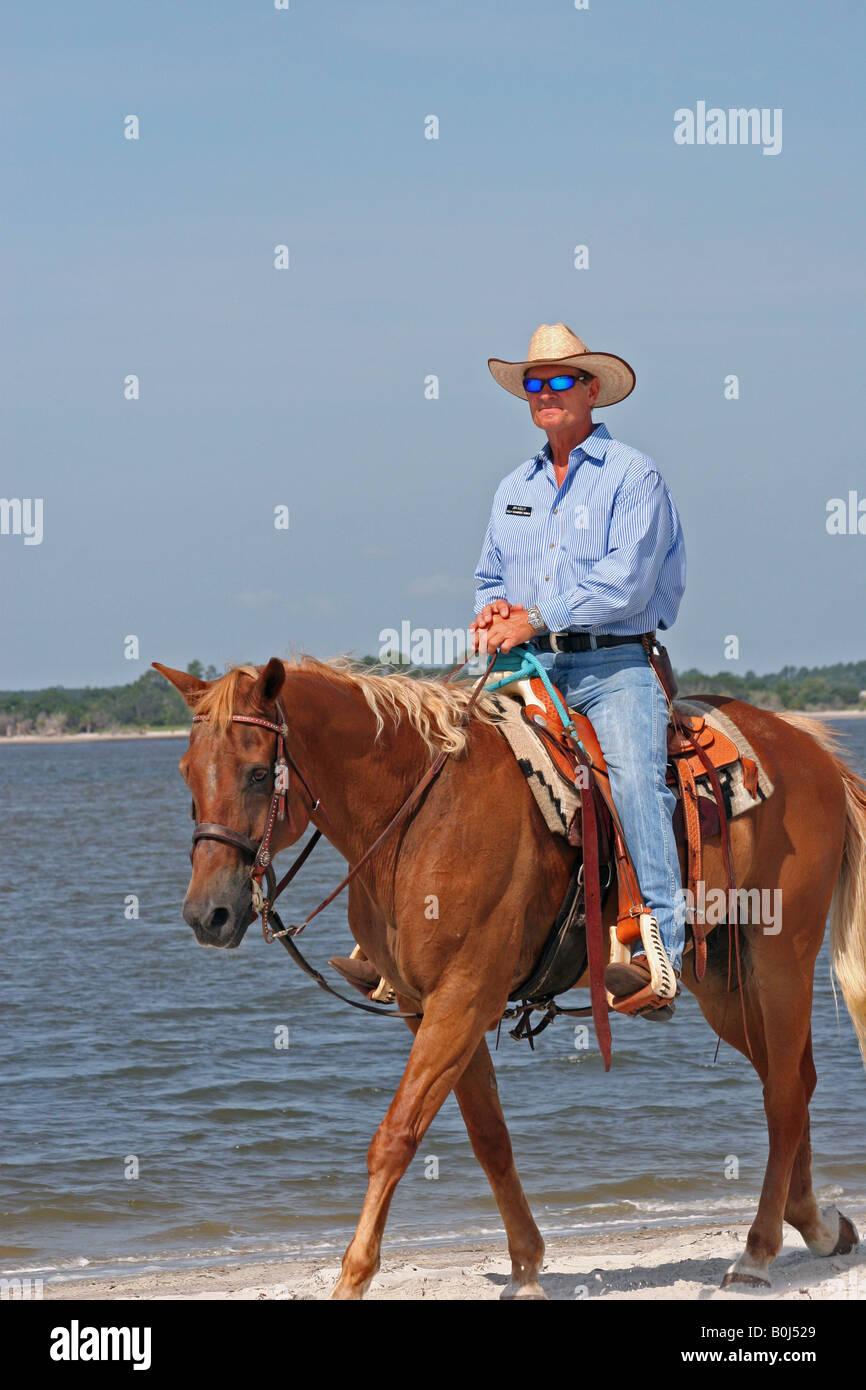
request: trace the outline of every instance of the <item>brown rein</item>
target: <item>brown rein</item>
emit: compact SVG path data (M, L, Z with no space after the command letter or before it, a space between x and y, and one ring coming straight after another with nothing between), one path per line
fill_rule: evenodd
M290 829L292 821L289 799L289 768L295 772L311 801L310 814L318 809L328 819L326 808L314 794L284 744L289 731L281 700L274 701L280 723L254 716L232 714L232 721L269 729L277 735L277 751L274 766L274 786L264 831L258 846L249 837L226 826L210 822L197 823L193 831L190 859L199 840L210 839L229 845L251 860L252 908L254 916L261 916L264 939L269 943L279 939L297 964L327 992L356 1008L382 1017L418 1019L423 1015L397 1012L357 1001L332 988L321 974L307 962L291 938L300 934L310 922L343 891L399 824L405 820L439 772L449 756L447 749L442 751L379 836L331 893L298 925L284 926L274 907L275 901L297 874L322 836L318 827L278 884L272 865L270 845L274 824L288 816ZM476 684L460 721L462 726L467 723L498 656L496 651ZM467 658L444 677L446 683L472 659ZM192 722L207 722L207 716L196 714ZM267 882L267 893L262 892L262 878ZM270 924L272 918L278 925L276 931Z

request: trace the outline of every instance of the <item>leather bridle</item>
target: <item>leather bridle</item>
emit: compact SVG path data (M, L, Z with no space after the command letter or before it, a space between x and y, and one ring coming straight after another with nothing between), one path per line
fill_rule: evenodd
M291 939L302 932L308 923L336 898L416 805L449 756L447 751L441 752L377 839L351 868L336 889L312 911L300 925L284 927L274 907L275 901L297 874L322 836L318 827L279 883L273 869L270 845L275 822L288 819L290 830L293 826L289 797L289 768L295 773L310 799L309 815L319 809L328 820L326 809L312 791L286 746L288 727L281 700L274 701L279 722L251 715L233 714L230 721L269 729L277 736L276 755L273 769L274 785L264 831L258 845L248 836L218 823L197 821L192 837L190 862L198 841L208 839L229 845L251 860L252 909L254 916L261 916L264 939L269 942L279 939L299 966L326 991L353 1006L380 1016L396 1018L421 1018L421 1014L407 1014L362 1003L334 990L320 973L306 961ZM493 653L466 706L460 723L468 723L477 700L495 664L497 653ZM468 658L445 676L446 682L468 662ZM207 722L208 715L195 714L192 722ZM267 893L262 892L262 879L267 883Z
M274 785L264 831L258 845L246 835L218 823L208 822L197 823L193 832L190 853L191 863L196 845L202 839L219 841L236 849L251 861L250 875L253 913L262 918L263 933L266 941L274 939L269 924L274 902L290 880L289 874L277 886L270 847L275 822L288 819L290 830L293 826L289 798L289 767L293 770L310 798L312 814L322 803L312 793L303 775L284 744L289 730L281 701L276 698L275 703L279 723L260 717L238 714L231 715L232 722L265 728L276 734L277 742L273 773ZM303 856L292 868L298 870L322 833L317 830L305 849ZM192 722L207 722L207 715L195 714ZM267 894L262 891L262 878L267 881Z

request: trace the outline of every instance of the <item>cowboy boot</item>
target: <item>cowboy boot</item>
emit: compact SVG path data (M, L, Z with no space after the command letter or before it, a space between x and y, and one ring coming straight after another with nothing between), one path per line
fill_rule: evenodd
M358 945L349 957L334 957L327 962L334 968L355 988L366 998L386 1003L394 1002L394 991L388 982L368 960Z
M606 989L614 996L614 1008L621 1012L631 1013L628 1009L618 1008L629 999L646 990L651 984L651 972L645 956L641 955L628 963L610 963L605 970L604 980ZM639 1016L655 1021L668 1021L673 1015L676 1008L672 999L659 1004L648 1004L645 1008L637 1010L632 1016ZM681 992L679 981L681 972L674 970L673 974L676 982L675 997Z

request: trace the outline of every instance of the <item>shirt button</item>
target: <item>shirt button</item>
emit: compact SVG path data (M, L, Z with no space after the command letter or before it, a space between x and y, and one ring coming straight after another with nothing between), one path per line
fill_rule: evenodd
M550 578L549 576L545 576L545 582L550 582Z
M554 508L553 510L553 514L556 515L558 512L558 508Z
M550 548L555 548L555 543L553 542L550 543Z

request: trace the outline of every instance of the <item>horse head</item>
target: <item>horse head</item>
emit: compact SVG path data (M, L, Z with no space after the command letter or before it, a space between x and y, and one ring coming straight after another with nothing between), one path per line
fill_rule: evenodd
M287 732L280 697L286 678L285 664L275 656L262 668L240 665L211 683L154 662L154 667L178 690L195 714L189 745L178 766L192 794L192 816L196 824L191 853L192 873L183 905L183 915L201 945L236 949L257 914L253 905L256 886L251 870L262 864L269 873L272 857L298 840L309 824L311 805L301 773L293 777L277 756ZM287 749L288 764L298 772Z

